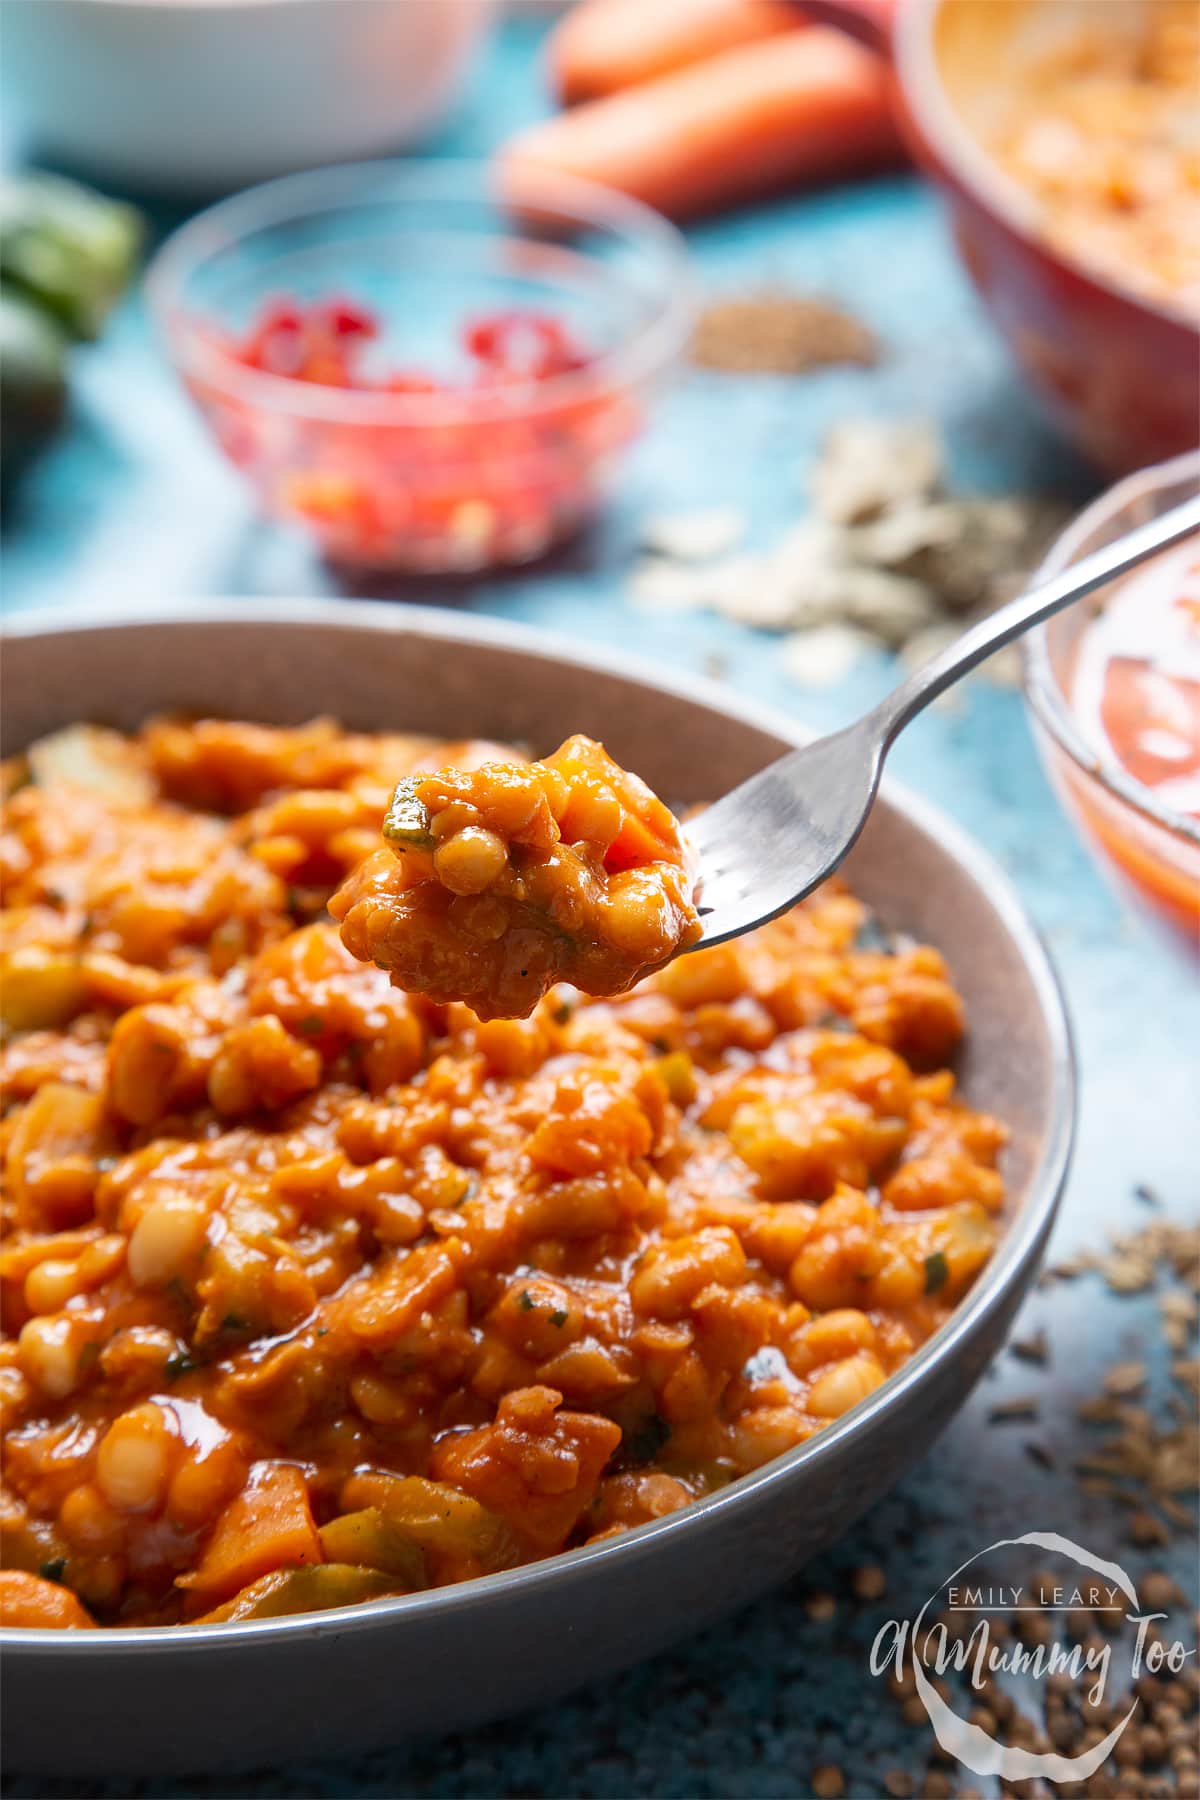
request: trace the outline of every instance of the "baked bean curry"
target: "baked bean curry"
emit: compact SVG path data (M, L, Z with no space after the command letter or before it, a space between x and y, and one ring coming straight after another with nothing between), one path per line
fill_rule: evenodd
M497 746L345 732L324 719L297 729L160 719L130 738L81 726L44 740L6 768L3 874L3 1458L0 1596L10 1625L72 1627L258 1619L401 1594L523 1564L660 1518L802 1442L878 1388L946 1318L992 1253L1003 1199L1000 1124L959 1101L949 1064L964 1027L962 1006L936 950L891 936L839 882L747 938L669 959L695 926L679 833L665 807L583 738L537 765Z
M439 1000L467 1002L479 1019L527 1017L552 984L565 978L591 996L615 996L701 935L680 829L670 810L635 776L620 768L592 740L575 735L543 763L487 763L475 770L449 769L405 779L396 788L382 828L391 850L380 850L357 869L329 904L352 954L386 969L398 987Z

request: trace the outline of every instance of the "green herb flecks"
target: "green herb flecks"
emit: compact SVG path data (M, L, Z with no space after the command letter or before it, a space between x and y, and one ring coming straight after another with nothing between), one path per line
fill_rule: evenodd
M895 946L894 939L873 913L868 913L860 924L855 936L853 948L859 951L871 951L888 955L894 954Z
M626 1460L639 1465L651 1462L658 1456L670 1439L670 1426L656 1413L652 1413L631 1433L627 1433L624 1442Z
M383 835L390 845L400 853L411 848L430 850L435 846L429 810L418 796L416 778L409 777L399 782L394 789L383 823Z

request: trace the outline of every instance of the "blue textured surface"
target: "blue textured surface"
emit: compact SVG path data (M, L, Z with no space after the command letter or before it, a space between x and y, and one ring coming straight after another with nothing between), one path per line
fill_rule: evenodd
M852 1795L881 1794L883 1770L898 1766L919 1780L931 1738L907 1726L866 1671L864 1646L885 1614L909 1615L955 1564L993 1538L1031 1527L1059 1530L1139 1571L1147 1555L1123 1550L1112 1508L1082 1494L1067 1470L1084 1445L1072 1408L1115 1358L1151 1353L1159 1395L1165 1380L1149 1298L1116 1299L1090 1279L1034 1295L1017 1332L1046 1328L1053 1362L1044 1374L1003 1356L931 1458L829 1556L786 1589L685 1648L553 1709L449 1741L367 1759L221 1779L92 1787L12 1779L12 1794L809 1795L814 1764L840 1762ZM704 288L739 290L770 279L840 296L878 329L888 351L881 368L784 380L691 374L665 403L603 528L538 571L455 589L448 602L628 647L675 667L720 670L733 685L824 727L842 721L881 692L891 673L882 657L827 694L801 695L780 671L777 642L724 620L633 613L620 596L640 512L729 501L745 509L759 538L795 513L802 468L831 420L850 414L932 415L946 431L954 480L969 488L1038 490L1083 499L1090 477L1042 427L957 268L935 200L914 178L899 176L835 193L807 196L704 225L689 238ZM1060 1255L1151 1217L1132 1191L1147 1182L1176 1217L1197 1218L1195 1067L1200 1019L1195 982L1117 908L1047 790L1016 694L974 683L954 710L927 714L896 747L893 769L972 829L1011 872L1058 958L1078 1034L1084 1091L1078 1154L1053 1249ZM237 479L219 460L151 346L138 302L130 301L100 346L79 356L75 423L26 484L6 523L6 602L10 608L226 593L292 594L334 591L329 576L294 537L255 521ZM475 154L541 105L531 26L507 26L438 151ZM847 1602L833 1623L811 1621L803 1602L810 1588L845 1589L845 1571L870 1560L886 1567L889 1598L873 1607ZM1037 1422L989 1426L986 1412L1008 1393L1042 1395ZM1056 1469L1038 1467L1025 1450L1030 1441L1054 1451ZM1191 1553L1178 1573L1195 1595Z

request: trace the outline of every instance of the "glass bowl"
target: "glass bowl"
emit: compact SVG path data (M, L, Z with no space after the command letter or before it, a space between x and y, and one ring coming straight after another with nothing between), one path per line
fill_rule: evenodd
M1084 837L1110 875L1139 908L1194 953L1200 951L1200 822L1170 809L1083 735L1069 700L1082 636L1113 590L1102 589L1029 633L1023 643L1025 690L1044 767ZM1052 546L1039 573L1045 578L1195 493L1200 485L1200 450L1128 476L1085 509Z
M535 559L599 507L623 452L643 428L651 401L687 343L692 311L685 248L676 230L642 205L589 183L522 173L499 176L482 165L362 163L266 183L197 216L168 239L146 277L149 304L171 359L226 455L246 474L266 511L305 526L335 562L416 572L466 571ZM325 385L247 365L238 352L267 308L282 301L303 309L328 303L370 315L378 335L365 347L369 387ZM556 321L579 352L578 364L535 375L519 367L488 380L463 352L463 333L480 320L516 318L518 331L532 318Z

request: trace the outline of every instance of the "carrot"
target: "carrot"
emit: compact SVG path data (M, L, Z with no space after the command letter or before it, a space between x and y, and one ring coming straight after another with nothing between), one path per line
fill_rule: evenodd
M548 43L549 71L557 94L568 105L622 90L740 44L762 40L803 24L801 14L786 0L660 0L657 5L644 0L580 0L553 30Z
M527 170L580 175L621 190L674 217L685 218L777 191L791 184L857 172L897 158L901 142L889 108L887 78L881 60L832 29L812 28L723 52L699 64L581 106L521 132L500 150L501 167L517 177Z
M9 1627L64 1629L94 1628L94 1621L73 1592L64 1586L27 1572L14 1569L0 1570L0 1622Z
M262 1466L249 1484L221 1513L196 1572L180 1578L176 1585L194 1590L208 1605L228 1598L260 1576L280 1568L324 1562L324 1553L312 1516L304 1477L298 1468L284 1463Z

